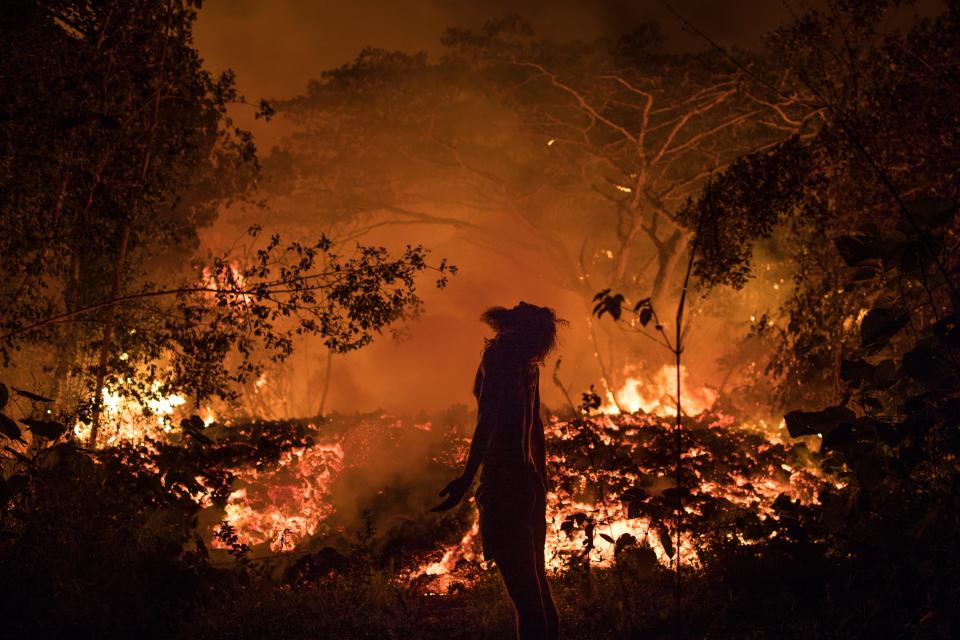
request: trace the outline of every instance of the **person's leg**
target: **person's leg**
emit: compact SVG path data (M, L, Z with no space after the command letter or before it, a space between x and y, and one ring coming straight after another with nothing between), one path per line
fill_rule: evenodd
M557 610L548 585L545 569L545 561L542 543L538 548L540 549L537 560L537 575L541 597L541 604L544 614L547 631L547 640L556 640L559 635L559 619Z
M500 554L496 560L506 588L515 608L517 620L517 637L521 640L543 640L548 638L547 625L536 562L538 557L535 548L533 531L526 530L525 535L518 535L518 539Z
M545 568L545 550L546 534L545 495L543 501L536 506L534 517L535 521L533 527L536 556L537 575L547 631L546 636L548 640L556 640L559 636L559 620L558 613L549 588Z

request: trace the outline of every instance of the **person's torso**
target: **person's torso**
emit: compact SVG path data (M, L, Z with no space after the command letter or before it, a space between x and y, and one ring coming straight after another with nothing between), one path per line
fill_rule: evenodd
M492 375L499 378L495 383L487 386L496 390L496 403L486 399L494 408L492 416L485 416L486 420L492 418L495 424L484 460L483 475L487 476L496 471L508 473L512 470L535 466L532 448L533 429L540 428L536 415L539 369L534 365L516 362L509 358L509 354L494 353L485 355L478 375L477 394L485 382L495 382L487 379Z

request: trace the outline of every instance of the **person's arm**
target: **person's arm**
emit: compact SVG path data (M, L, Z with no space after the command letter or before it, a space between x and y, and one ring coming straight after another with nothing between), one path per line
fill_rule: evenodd
M499 374L489 375L484 360L478 373L478 415L477 422L463 474L452 481L438 493L442 497L446 496L445 501L430 510L436 512L451 509L459 503L468 490L485 458L497 425L497 416L501 394L499 387L501 383Z
M535 466L545 487L547 483L546 474L545 445L545 439L544 428L540 412L539 373L537 373L537 379L534 388L533 423L531 437L531 445L533 460Z
M464 472L461 477L467 479L467 484L471 483L485 458L491 442L496 426L496 411L493 395L488 387L485 394L482 390L478 405L478 418L467 460L465 464Z

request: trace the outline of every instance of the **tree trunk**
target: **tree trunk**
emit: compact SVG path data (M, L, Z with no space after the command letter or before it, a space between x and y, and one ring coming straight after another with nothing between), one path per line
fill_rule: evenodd
M323 386L319 406L317 412L317 416L323 416L327 401L331 377L333 352L328 349L326 363Z
M664 298L673 273L688 242L688 236L678 229L672 232L668 239L658 246L657 269L651 289L651 297L656 308L665 308L661 303L665 302Z
M88 445L91 449L95 448L101 419L103 398L103 386L106 374L116 320L116 306L112 304L106 310L107 316L99 356L94 389L94 401L91 419L91 431ZM128 218L124 223L121 235L120 244L114 269L111 299L116 299L119 295L129 241L131 223Z
M63 401L63 388L73 366L76 356L78 340L78 326L76 322L69 322L62 327L58 350L56 354L57 362L53 378L52 387L50 396L61 406ZM67 313L74 311L79 305L78 294L80 278L80 258L78 253L74 250L71 260L71 281L64 295Z

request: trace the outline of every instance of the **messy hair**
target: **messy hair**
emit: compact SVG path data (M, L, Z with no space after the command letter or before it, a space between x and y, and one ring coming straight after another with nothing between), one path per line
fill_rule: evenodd
M490 342L508 344L520 357L532 363L541 363L556 345L558 325L566 324L566 321L557 318L556 314L552 309L521 302L516 307L508 308L498 306L490 308L481 315L481 320L495 330L497 336Z

